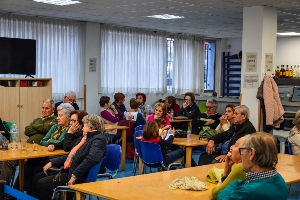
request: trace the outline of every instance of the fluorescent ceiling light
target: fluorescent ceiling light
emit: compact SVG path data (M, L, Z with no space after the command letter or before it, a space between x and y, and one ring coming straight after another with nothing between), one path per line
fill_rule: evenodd
M288 32L284 33L277 33L278 35L287 36L295 36L300 35L300 33L292 32Z
M161 19L175 19L184 18L184 16L178 16L166 14L162 14L164 15L158 15L146 16L149 17Z
M64 0L34 0L32 1L39 2L49 4L64 6L65 5L69 5L74 4L81 3L80 1Z

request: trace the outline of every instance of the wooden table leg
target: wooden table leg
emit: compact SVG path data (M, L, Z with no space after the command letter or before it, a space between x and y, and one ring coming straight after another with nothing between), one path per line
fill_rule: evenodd
M192 121L189 121L188 124L189 127L192 132Z
M139 175L142 175L143 173L143 163L141 158L139 158Z
M123 171L125 170L126 154L126 129L125 129L123 130L122 131L122 151L121 166L121 170Z
M76 191L76 200L85 200L85 193Z
M186 150L186 168L187 168L191 167L191 163L192 153L192 147L186 147L185 152Z
M19 160L19 176L18 174L19 178L19 189L22 193L24 190L24 160Z

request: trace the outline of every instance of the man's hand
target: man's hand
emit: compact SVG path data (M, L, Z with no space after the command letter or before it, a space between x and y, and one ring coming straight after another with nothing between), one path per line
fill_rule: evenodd
M217 160L220 162L225 162L226 155L222 155L218 156L214 159Z
M232 154L229 152L228 152L225 159L225 165L231 166L230 167L234 165L235 162L231 159Z
M68 183L68 187L69 186L74 184L76 179L73 177L71 177Z
M49 144L51 145L48 145L47 150L51 152L54 151L55 148L53 144Z
M209 140L208 145L207 143L206 151L208 154L212 154L215 150L214 145L214 141L213 140Z
M43 171L48 177L47 171L51 166L52 168L52 164L53 163L49 162L43 167Z

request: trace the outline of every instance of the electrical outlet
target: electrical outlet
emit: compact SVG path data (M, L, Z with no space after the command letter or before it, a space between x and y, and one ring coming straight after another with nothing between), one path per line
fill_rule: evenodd
M230 49L231 49L231 44L228 44L227 48Z

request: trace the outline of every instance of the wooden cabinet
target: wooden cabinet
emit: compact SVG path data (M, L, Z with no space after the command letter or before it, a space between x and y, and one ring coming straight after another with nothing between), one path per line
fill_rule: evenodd
M52 99L52 79L48 78L0 78L0 116L3 121L10 121L15 120L18 126L19 130L19 138L27 138L24 133L25 127L31 123L35 118L41 117L41 111L42 101L48 98Z

